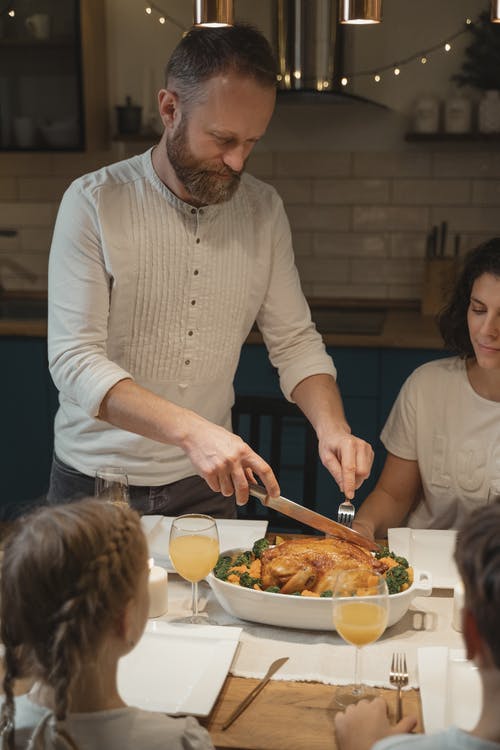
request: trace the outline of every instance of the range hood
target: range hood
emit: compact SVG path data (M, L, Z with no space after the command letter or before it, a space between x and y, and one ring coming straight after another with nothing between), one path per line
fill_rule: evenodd
M281 101L302 99L316 101L337 101L341 102L358 101L374 104L379 103L347 92L340 82L343 73L344 49L344 26L338 22L338 0L275 0L275 40L279 74L278 79L278 89Z

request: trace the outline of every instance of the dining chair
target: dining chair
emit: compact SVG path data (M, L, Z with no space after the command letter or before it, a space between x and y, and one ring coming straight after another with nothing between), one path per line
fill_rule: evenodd
M316 499L318 460L317 439L314 430L297 406L281 397L237 395L232 412L233 431L238 434L262 457L269 463L280 483L282 493L291 499L311 509L316 510ZM267 519L272 530L281 530L302 532L307 528L295 521L261 505L255 498L250 497L248 504L238 509L239 517L249 519Z

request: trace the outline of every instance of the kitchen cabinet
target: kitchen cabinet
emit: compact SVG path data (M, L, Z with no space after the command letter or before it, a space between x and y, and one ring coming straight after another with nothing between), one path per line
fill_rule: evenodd
M379 439L380 432L403 383L414 369L425 362L450 355L447 351L436 349L409 349L349 347L326 347L335 363L347 418L354 434L366 440L373 446L375 453L374 465L371 475L357 492L355 502L358 507L376 483L385 459L385 450ZM277 373L270 363L265 345L248 344L243 348L235 380L236 393L276 396L281 394ZM300 462L302 455L301 431L296 421L292 421L286 426L283 442L282 470L280 480L282 493L292 499L300 500L302 481ZM318 459L317 473L317 511L329 515L343 498L334 480Z
M47 491L53 445L53 417L58 399L47 368L46 340L42 338L14 337L0 338L1 390L3 397L0 448L2 471L2 492L0 498L0 520L16 515L32 504Z
M14 16L4 13L0 17L0 150L19 151L79 151L106 147L109 143L105 49L105 4L100 0L18 0L13 4Z

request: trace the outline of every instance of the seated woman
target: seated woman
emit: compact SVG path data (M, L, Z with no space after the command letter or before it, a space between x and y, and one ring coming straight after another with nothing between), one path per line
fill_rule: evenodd
M487 503L490 480L500 477L500 238L494 238L469 253L457 281L449 303L439 317L440 330L446 347L459 355L427 363L413 372L403 386L381 434L381 439L388 452L380 479L357 513L353 528L369 537L385 537L389 528L406 524L412 528L459 529L469 511Z
M338 750L424 750L500 750L500 640L498 636L500 629L500 506L496 504L471 514L457 536L454 559L464 584L464 607L462 611L462 628L467 657L477 667L482 685L482 708L478 722L474 728L467 732L455 726L431 735L408 734L416 727L416 717L406 716L396 725L391 725L387 713L387 706L381 697L371 702L363 701L334 716Z
M149 603L148 586L147 544L137 513L127 507L96 500L84 500L68 505L43 507L19 522L18 529L6 544L2 567L0 616L1 620L1 639L5 647L3 685L5 696L1 711L1 747L10 750L23 748L58 749L156 750L167 748L200 750L214 747L207 732L191 717L177 719L127 706L120 697L117 687L117 667L119 659L133 648L142 635L147 619ZM31 675L36 681L29 694L13 699L14 680Z

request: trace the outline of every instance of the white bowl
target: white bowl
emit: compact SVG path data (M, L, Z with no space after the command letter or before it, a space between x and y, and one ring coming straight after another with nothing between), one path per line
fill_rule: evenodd
M333 630L332 609L332 598L305 597L254 590L220 580L210 573L207 580L218 601L225 611L234 616L244 620L282 627L318 630ZM388 628L399 621L406 613L414 597L431 595L432 589L432 582L430 574L424 571L414 570L414 581L406 591L389 596ZM240 549L233 549L220 553L224 555L233 555L244 551Z

